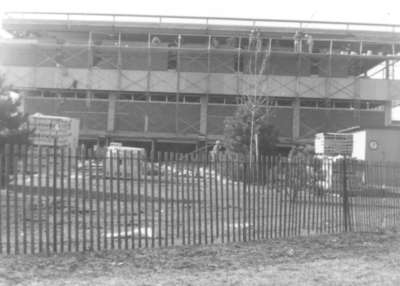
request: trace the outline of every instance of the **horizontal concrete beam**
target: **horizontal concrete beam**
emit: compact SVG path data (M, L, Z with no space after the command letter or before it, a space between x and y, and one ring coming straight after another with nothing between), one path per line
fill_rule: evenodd
M363 78L330 78L330 82L323 77L302 77L269 75L271 76L259 76L258 94L279 97L323 98L327 96L332 99L351 99L355 98L369 100L400 100L400 80L386 80ZM239 77L235 74L211 73L208 84L207 73L184 72L178 73L171 71L158 71L150 72L150 83L147 82L147 71L140 71L124 70L121 85L121 91L129 92L133 91L168 92L175 93L177 77L180 76L180 93L217 94L238 94L237 85L239 86L239 94L246 94L252 89L253 75L243 74ZM6 74L6 83L18 88L39 88L66 89L71 88L74 80L78 81L77 88L103 91L118 90L118 70L112 70L65 69L46 67L32 67L0 66L0 73Z

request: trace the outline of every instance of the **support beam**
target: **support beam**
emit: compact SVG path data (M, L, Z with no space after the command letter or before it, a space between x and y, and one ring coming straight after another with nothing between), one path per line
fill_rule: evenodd
M122 46L121 39L121 33L118 33L118 43L117 60L117 67L118 71L117 86L119 91L121 91L122 87L122 55L121 44Z
M115 130L115 125L116 107L116 103L118 95L113 93L109 95L108 105L107 120L107 132L114 132Z
M195 148L195 152L199 159L200 160L204 160L206 157L203 155L207 154L207 141L205 140L203 141L197 141L196 144Z
M391 84L392 84L391 80L390 68L394 66L395 62L391 62L387 59L385 62L385 79L387 83L387 101L385 101L384 109L385 119L385 126L388 126L392 124L392 107L393 109L392 103L392 99L393 95L392 88Z
M391 65L389 64L389 60L385 60L385 79L388 80L390 79L390 67Z
M150 155L152 156L150 156L153 161L155 159L156 149L156 145L157 141L154 139L152 140L151 141L151 146Z
M144 116L144 132L148 132L149 117L148 116L147 111Z
M208 104L208 95L206 94L204 94L200 96L200 134L204 136L208 135L207 134L207 122Z
M88 37L88 57L87 68L88 66L87 75L87 91L89 91L92 89L93 73L93 38L92 33L90 30ZM89 94L88 95L89 97Z
M392 121L392 102L390 101L386 101L384 106L385 122L385 126L387 126L391 125Z
M242 39L240 36L238 40L237 56L237 60L236 81L236 92L239 97L241 94L241 80L242 72L241 68L242 68L241 64L242 60L241 57L241 53ZM209 67L210 65L210 61L208 65ZM209 45L210 47L210 44ZM210 71L209 72L210 74Z
M200 133L206 140L207 136L207 128L208 124L207 120L208 108L208 100L211 88L211 43L212 39L210 35L208 38L207 60L207 87L206 94L201 95L200 98Z
M122 82L122 63L121 42L121 33L119 33L118 36L118 40L117 61L117 68L118 72L117 83L118 93L113 93L109 94L108 102L107 123L107 132L114 132L115 130L116 107L116 102L118 98L119 94L121 90Z
M292 119L292 139L294 140L299 138L300 136L300 98L295 98L293 101L292 106L293 110Z
M176 73L177 77L176 86L176 95L175 114L175 129L177 135L179 132L179 109L180 93L180 89L181 81L180 83L181 77L180 71L181 65L180 53L181 41L181 36L179 33L178 38L178 45L176 48L172 47L169 48L172 49L176 49Z
M329 46L328 67L327 65L327 75L325 78L325 99L328 100L330 99L331 95L330 93L331 89L331 80L330 80L332 76L332 60L333 46L333 42L331 39Z
M92 87L93 85L93 59L94 55L93 50L93 36L91 31L90 30L88 37L88 57L87 68L88 66L87 75L87 80L86 101L86 106L88 110L90 110L91 102L93 95ZM88 119L87 121L88 116L89 115L85 114L85 119L82 125L85 128L90 128L90 126L86 126Z
M32 85L33 87L37 87L37 76L38 58L38 48L39 47L35 46L32 48L34 49L33 54L35 62L34 66L33 64L32 67Z
M152 62L152 58L151 39L151 35L152 34L148 33L147 53L147 65L146 84L146 95L147 101L149 101L151 86L151 78Z

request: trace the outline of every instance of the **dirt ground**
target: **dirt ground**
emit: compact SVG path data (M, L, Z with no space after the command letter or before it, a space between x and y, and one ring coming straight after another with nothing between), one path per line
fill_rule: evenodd
M50 257L40 256L0 256L0 285L7 285L379 285L400 285L400 234L393 232L381 234L363 233L352 233L336 235L328 235L269 241L192 247L180 247L161 249L147 249L124 251L114 251L94 253L55 255Z

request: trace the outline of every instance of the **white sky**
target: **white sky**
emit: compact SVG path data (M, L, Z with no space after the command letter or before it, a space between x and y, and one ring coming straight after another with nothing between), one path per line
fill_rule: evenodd
M0 15L7 11L48 12L106 13L129 14L152 14L186 16L203 16L228 17L286 19L305 20L340 21L400 24L400 0L383 0L377 1L365 0L361 1L343 0L273 0L243 0L239 1L229 0L133 0L99 0L95 1L81 0L2 0L0 6ZM0 26L0 36L5 35Z
M272 1L264 0L243 0L239 1L227 0L198 0L194 1L188 0L125 0L99 1L71 0L3 0L0 5L0 13L7 11L26 11L59 12L110 13L177 15L198 16L242 17L257 18L270 18L316 20L349 21L389 23L400 23L400 0L391 0L370 1L334 0L327 1L319 0L276 0Z

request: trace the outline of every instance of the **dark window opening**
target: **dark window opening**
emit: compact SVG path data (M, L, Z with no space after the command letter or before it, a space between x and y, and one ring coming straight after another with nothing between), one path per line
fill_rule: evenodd
M384 108L384 103L380 102L370 102L369 105L369 109L378 110L383 110Z
M238 57L240 56L236 55L234 57L234 71L237 72L243 72L244 70L244 64L243 57Z
M158 94L152 94L150 98L150 101L161 102L165 102L167 101L167 97L166 95Z
M172 51L168 52L168 64L167 66L168 70L175 70L177 67L177 53L175 52L170 52Z
M210 95L209 98L209 103L221 103L219 104L223 103L222 104L226 101L224 101L224 96L212 95Z
M94 98L99 99L108 99L108 94L106 93L95 93L94 96Z
M185 95L185 102L195 103L199 103L200 101L200 96L196 95Z
M169 71L171 68L172 70L177 68L177 51L172 48L178 47L178 45L176 41L172 42L174 43L169 43L167 47L171 49L168 52L168 63L167 63Z
M121 94L118 96L119 100L132 100L132 95L130 94Z
M27 94L27 96L36 97L40 97L42 96L42 92L40 91L28 91Z
M176 102L176 94L168 94L167 97L167 101L170 102Z
M46 91L43 93L43 97L49 98L53 98L57 97L57 93L52 92L48 91Z
M77 94L77 98L84 99L87 97L86 94L87 93L79 92Z
M292 105L292 101L288 99L278 99L277 101L276 99L277 106L290 106Z
M300 105L302 107L316 107L318 106L317 101L313 100L301 100Z
M319 60L314 58L311 59L310 74L313 75L319 75Z
M361 102L360 105L360 109L369 109L369 102Z
M226 96L225 99L225 103L228 104L238 104L238 100L239 101L237 97L232 95L233 96Z
M184 102L185 100L185 96L181 94L178 94L177 97L177 101L180 102Z
M351 102L347 101L335 101L334 103L334 107L337 108L351 108L352 106Z
M146 101L147 99L147 98L145 94L134 94L133 97L134 100L137 101Z

